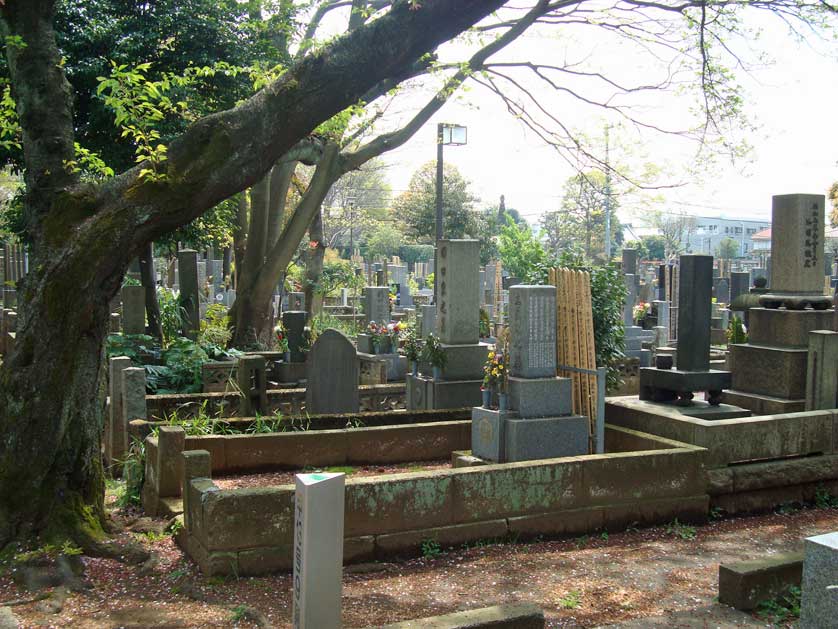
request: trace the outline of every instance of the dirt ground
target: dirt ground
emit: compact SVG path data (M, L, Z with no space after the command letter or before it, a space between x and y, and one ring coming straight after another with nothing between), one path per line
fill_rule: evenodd
M807 509L798 511L722 520L695 529L673 525L570 539L528 543L478 544L437 553L430 547L426 557L347 569L343 584L343 619L345 628L376 627L392 622L505 603L534 602L546 611L549 627L597 627L620 623L619 627L771 627L772 622L737 613L716 603L718 563L762 557L801 548L804 537L838 529L838 509ZM290 575L233 579L203 578L167 535L135 532L142 528L161 528L166 523L127 519L123 538L138 538L154 555L144 567L130 567L110 559L83 558L89 589L71 593L59 613L48 613L42 601L11 607L23 627L106 628L290 627ZM0 577L0 604L32 596L6 574Z

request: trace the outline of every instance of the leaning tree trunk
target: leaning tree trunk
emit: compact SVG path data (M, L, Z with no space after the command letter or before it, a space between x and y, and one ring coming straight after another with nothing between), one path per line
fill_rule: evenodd
M322 310L323 294L316 289L322 275L325 252L325 246L323 234L322 207L316 214L309 229L309 246L306 257L306 276L305 299L308 322Z
M145 289L145 298L146 312L148 321L147 332L149 335L155 337L162 345L163 339L163 332L156 287L153 254L153 243L149 242L144 246L140 255L139 260L141 275L141 282Z

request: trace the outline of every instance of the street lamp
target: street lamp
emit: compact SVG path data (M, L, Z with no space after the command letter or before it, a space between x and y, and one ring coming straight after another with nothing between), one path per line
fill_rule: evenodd
M446 123L439 123L437 129L437 159L436 182L436 241L443 239L443 145L465 145L467 142L467 127L458 125Z
M467 130L465 126L447 123L438 123L437 130L437 158L436 181L436 240L434 272L435 276L434 289L434 302L438 304L439 296L438 258L439 242L443 237L443 145L465 145L467 141Z

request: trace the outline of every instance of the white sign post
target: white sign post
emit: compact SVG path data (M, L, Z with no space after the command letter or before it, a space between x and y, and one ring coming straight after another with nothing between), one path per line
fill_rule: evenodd
M341 625L341 589L342 585L345 475L341 473L296 474L296 489L294 519L293 604L293 629L339 629Z

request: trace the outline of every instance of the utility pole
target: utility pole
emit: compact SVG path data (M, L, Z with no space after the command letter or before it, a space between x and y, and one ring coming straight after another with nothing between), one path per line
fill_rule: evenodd
M606 165L605 179L605 246L604 250L605 254L606 264L610 263L611 257L611 174L609 158L609 135L610 125L606 124L605 129L605 167Z

